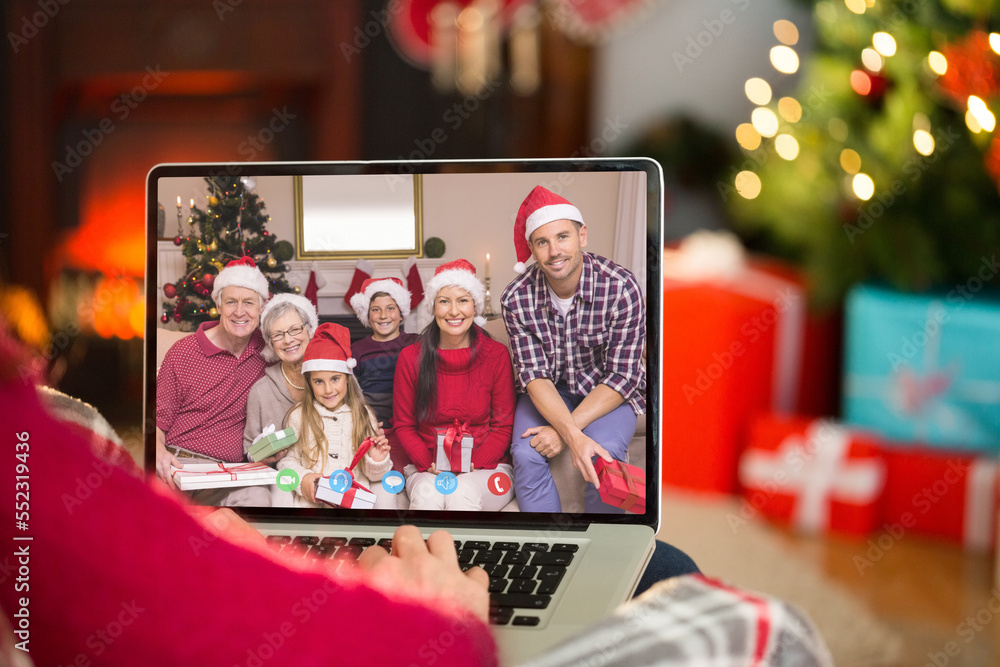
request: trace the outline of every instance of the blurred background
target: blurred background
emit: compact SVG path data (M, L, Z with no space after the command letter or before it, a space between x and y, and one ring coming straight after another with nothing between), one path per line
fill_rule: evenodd
M889 651L856 652L840 664L915 664L943 654L953 664L987 664L996 658L988 622L965 643L961 619L988 607L996 522L996 459L1000 446L1000 141L994 115L1000 111L1000 3L984 0L282 0L167 0L152 4L130 0L15 0L4 5L6 47L2 51L4 177L0 181L0 307L10 329L35 350L36 368L49 383L100 408L120 431L136 434L141 420L144 251L144 177L154 164L175 161L330 160L648 155L664 165L668 281L665 286L664 477L673 487L730 503L725 512L766 515L782 528L783 552L814 563L874 609L890 632ZM802 484L823 484L828 513L820 525L796 523L795 492L768 490L744 455L813 441L819 419L845 425L851 445L838 454L838 466L877 451L875 481L853 496L823 477ZM915 495L946 479L945 465L956 460L963 473L923 510ZM878 542L909 513L906 538ZM929 571L946 578L932 587L919 577ZM869 579L861 557L881 569ZM172 231L172 202L161 202Z

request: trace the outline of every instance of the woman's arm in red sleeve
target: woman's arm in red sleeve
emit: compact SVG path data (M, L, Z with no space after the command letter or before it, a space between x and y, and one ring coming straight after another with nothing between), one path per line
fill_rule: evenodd
M425 471L432 465L433 461L430 451L418 434L416 415L416 381L419 346L414 345L403 349L396 364L393 387L393 424L395 436L419 471Z

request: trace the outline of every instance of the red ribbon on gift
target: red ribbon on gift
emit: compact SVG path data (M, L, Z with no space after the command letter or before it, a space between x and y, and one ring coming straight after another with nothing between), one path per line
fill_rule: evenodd
M623 478L626 485L626 496L620 500L619 508L620 507L628 512L640 499L640 489L628 465L615 459L610 465L599 458L598 463L605 463L602 467L602 471L609 475L615 475ZM646 485L643 481L643 487Z
M471 435L468 430L468 420L461 423L459 419L455 419L452 425L446 430L443 442L444 450L450 464L452 471L461 471L462 467L462 442L465 435Z
M366 453L375 445L371 438L366 438L359 447L347 468L349 471L354 469L358 464Z
M264 464L254 463L246 463L228 466L222 462L218 462L217 465L220 470L197 471L191 471L183 469L176 469L171 473L174 477L178 472L185 473L189 475L215 475L221 472L229 474L231 481L235 481L239 478L236 473L261 470L269 466L260 467Z

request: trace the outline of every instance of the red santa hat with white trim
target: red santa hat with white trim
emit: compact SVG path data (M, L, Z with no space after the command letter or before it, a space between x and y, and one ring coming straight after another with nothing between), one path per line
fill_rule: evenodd
M328 322L320 325L307 345L304 355L301 369L303 373L314 371L330 371L349 374L353 375L353 370L358 363L351 355L350 334L347 328L337 324Z
M486 320L482 315L485 303L485 288L482 282L477 278L476 269L471 263L464 259L459 259L443 264L436 269L434 275L424 288L425 295L429 297L424 302L428 311L432 313L437 294L442 288L449 286L456 286L468 291L473 298L475 306L475 313L474 322L481 327L486 325Z
M526 270L525 262L531 257L529 242L532 233L542 226L553 221L566 219L586 225L578 208L565 199L538 184L528 195L522 203L516 216L514 230L514 241L517 263L514 267L515 272L522 275Z
M385 278L369 278L362 283L360 291L351 296L350 303L360 322L366 327L370 328L369 315L369 308L373 295L380 292L385 292L395 301L400 311L401 317L404 321L410 313L411 294L404 286L402 280L392 277Z
M267 279L256 265L252 257L246 256L236 260L230 261L214 280L212 298L218 305L222 290L226 287L234 286L247 288L256 292L261 296L262 304L268 301L269 295L269 285Z

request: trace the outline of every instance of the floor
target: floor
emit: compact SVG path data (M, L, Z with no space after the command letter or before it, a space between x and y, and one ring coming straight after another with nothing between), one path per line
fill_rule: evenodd
M995 578L993 556L966 552L954 544L905 534L896 539L887 533L877 534L866 540L838 538L800 538L783 531L780 539L789 550L818 568L831 579L856 595L892 630L904 639L904 654L899 666L1000 666L1000 584Z

